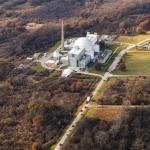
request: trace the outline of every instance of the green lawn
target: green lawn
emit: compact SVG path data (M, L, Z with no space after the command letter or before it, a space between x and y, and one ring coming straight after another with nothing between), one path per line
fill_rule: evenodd
M123 36L120 36L115 40L121 42L133 43L131 44L139 43L139 42L148 38L150 38L150 31L145 34L141 34L133 36L125 36L127 35Z
M42 67L41 64L42 63L35 63L32 65L32 69L36 71L36 72L40 72L45 70L46 69Z
M109 58L106 63L102 64L101 63L101 67L100 71L96 70L93 64L89 69L89 72L98 74L102 74L106 72L107 71L109 67L112 63L115 58L120 52L121 51L127 47L126 45L119 45L113 44L108 46L107 45L107 49L109 49L113 51L114 53L110 56L110 60Z
M120 71L116 70L118 71L114 71L114 74L129 74L133 75L136 74L134 75L150 74L150 53L142 53L134 52L136 53L132 52L134 53L128 53L125 57L125 62L127 69L128 70L124 72Z
M54 150L56 146L56 144L52 146L51 145L50 150Z
M54 51L60 46L61 42L60 41L56 42L53 46L54 47L49 48L49 50L47 51L52 52Z
M117 44L108 44L110 45L106 45L106 49L108 49L113 51L117 50L115 49L119 47L119 45Z
M49 73L49 77L58 77L62 74L61 73L60 71L55 71L57 70L54 71Z

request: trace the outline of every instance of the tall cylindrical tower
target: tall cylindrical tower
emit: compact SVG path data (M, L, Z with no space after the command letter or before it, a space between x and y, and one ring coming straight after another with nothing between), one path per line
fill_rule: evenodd
M61 26L61 50L64 50L64 21L62 19Z

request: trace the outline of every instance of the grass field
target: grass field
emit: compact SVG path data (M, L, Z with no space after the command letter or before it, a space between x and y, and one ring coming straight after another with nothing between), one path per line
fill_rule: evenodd
M125 42L134 44L139 42L148 38L150 38L150 31L145 34L141 34L133 36L120 36L115 40L121 42Z
M41 63L35 63L32 65L32 69L38 72L44 71L45 70L41 65Z
M54 150L56 146L56 144L52 146L51 145L50 150Z
M109 121L114 121L118 119L121 115L122 111L122 109L118 108L91 108L91 110L90 108L86 114L87 117L90 118L95 118L104 120Z
M113 53L107 61L106 63L102 64L101 63L101 67L100 71L96 70L94 65L93 65L89 68L89 72L99 74L103 74L107 71L109 67L112 63L115 58L120 52L121 51L127 47L126 45L119 45L114 44L107 46L107 49L109 49L113 51Z
M134 53L128 53L125 57L125 62L127 69L127 71L123 72L116 70L118 71L114 71L114 74L128 74L135 75L133 74L137 75L150 74L150 53L146 52L148 53L142 53L134 52L136 53L132 52Z

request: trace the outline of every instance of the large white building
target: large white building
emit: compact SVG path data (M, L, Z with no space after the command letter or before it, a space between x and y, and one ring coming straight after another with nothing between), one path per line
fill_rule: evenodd
M69 67L74 68L81 68L85 69L90 62L94 62L99 59L99 61L103 62L108 59L104 59L104 53L106 58L110 57L111 51L105 51L105 52L100 50L100 41L105 39L106 37L108 40L108 37L99 36L97 33L92 34L89 32L86 33L88 34L84 37L75 38L67 39L68 40L64 41L64 35L63 22L62 25L62 36L61 45L53 54L53 58L61 63L66 64L68 64Z
M70 67L75 68L86 68L87 65L91 62L95 62L97 57L100 52L100 47L98 43L99 36L96 33L92 34L91 34L88 32L86 36L87 37L81 37L77 38L69 39L64 42L64 48L58 49L53 53L53 57L56 59L61 61L63 57L67 58L68 64Z
M77 39L73 45L72 49L69 51L68 56L69 66L72 67L86 68L86 67L90 62L94 62L96 60L97 56L98 55L100 51L100 46L96 43L98 43L98 36L97 34L93 34L87 33L87 36L85 37L81 37Z

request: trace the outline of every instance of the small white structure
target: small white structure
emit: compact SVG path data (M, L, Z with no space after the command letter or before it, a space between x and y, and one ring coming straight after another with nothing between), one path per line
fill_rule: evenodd
M118 36L114 35L102 35L98 38L102 41L108 42L112 42L114 40L116 40L114 39Z
M56 62L53 60L49 60L45 62L46 65L53 64Z
M89 103L91 99L89 95L86 100L86 103Z
M149 50L150 50L150 42L147 42L143 47L144 49Z
M61 55L60 56L59 50L57 50L53 52L53 58L58 59L59 59Z
M33 59L32 57L27 57L26 59L30 61L34 60Z
M18 67L19 69L23 69L24 67L23 63L22 65L21 63Z
M62 73L62 77L66 77L70 76L73 72L73 70L69 68L65 69Z

